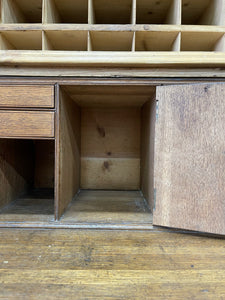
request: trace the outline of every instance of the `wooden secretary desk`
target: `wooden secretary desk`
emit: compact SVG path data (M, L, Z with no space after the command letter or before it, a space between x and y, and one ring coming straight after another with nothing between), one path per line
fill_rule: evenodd
M150 229L156 225L225 235L225 86L223 82L225 61L225 0L220 0L59 0L1 0L0 50L0 227L86 228L105 228Z

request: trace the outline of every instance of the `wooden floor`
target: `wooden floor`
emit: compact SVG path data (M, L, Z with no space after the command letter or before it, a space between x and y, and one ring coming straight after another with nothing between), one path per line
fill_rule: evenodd
M80 300L95 299L180 299L204 299L225 299L225 241L217 238L210 238L159 230L145 231L122 231L53 229L48 230L14 229L0 229L0 299L76 299Z

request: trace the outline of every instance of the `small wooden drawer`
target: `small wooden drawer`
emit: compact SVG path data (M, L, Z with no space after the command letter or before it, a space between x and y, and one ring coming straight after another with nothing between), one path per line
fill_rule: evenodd
M24 86L20 85L16 86L17 85L5 85L0 87L0 107L23 107L32 108L36 107L47 108L54 108L54 86L34 85L28 85Z
M0 137L19 137L54 137L54 112L49 112L41 111L43 112L33 111L7 111L2 110L0 113Z

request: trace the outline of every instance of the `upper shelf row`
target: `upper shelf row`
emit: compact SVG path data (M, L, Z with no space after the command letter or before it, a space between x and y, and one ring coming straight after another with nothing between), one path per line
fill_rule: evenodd
M4 24L17 23L49 23L100 24L187 24L212 25L225 26L225 0L1 0L1 18L0 22Z

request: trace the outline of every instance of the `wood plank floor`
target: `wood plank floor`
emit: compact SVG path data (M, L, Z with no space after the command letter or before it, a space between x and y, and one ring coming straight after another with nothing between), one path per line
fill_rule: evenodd
M0 229L0 299L147 299L225 299L225 241L217 238L210 238L159 230L143 231L66 230Z

